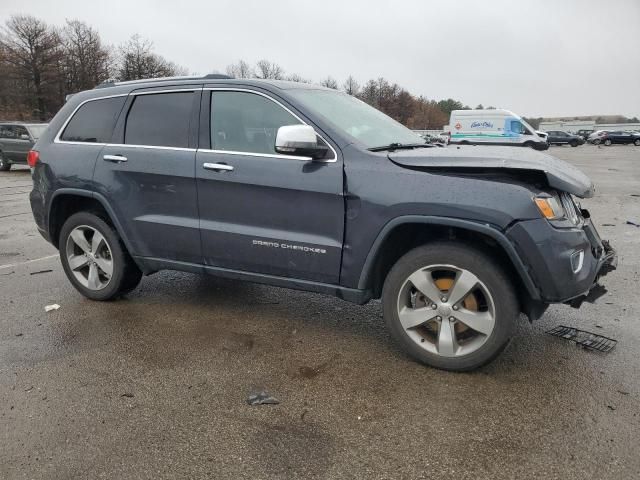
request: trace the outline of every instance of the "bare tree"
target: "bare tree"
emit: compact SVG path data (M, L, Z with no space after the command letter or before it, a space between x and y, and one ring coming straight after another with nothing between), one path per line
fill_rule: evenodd
M321 85L325 86L325 87L334 89L338 90L338 83L333 77L329 76L328 77L321 81Z
M56 30L37 18L27 15L16 15L9 18L0 37L0 47L2 51L2 62L7 73L19 86L15 92L32 111L32 115L41 120L45 120L49 114L58 107L58 90L55 85L59 79L59 62L62 53L60 39Z
M264 59L257 62L256 67L256 72L255 77L261 79L269 79L282 80L284 77L284 69L277 64Z
M291 74L286 77L286 80L294 82L305 83L311 83L311 81L303 77L298 74Z
M62 31L63 50L64 54L63 65L65 77L65 91L73 92L92 88L109 78L109 71L113 60L109 51L102 43L99 33L84 22L76 20L67 21Z
M119 80L130 80L159 77L166 77L186 74L186 70L167 60L163 57L153 52L153 43L135 34L125 43L119 47L119 60L116 72Z
M246 78L253 78L255 75L254 70L248 63L243 60L239 60L238 64L232 64L226 67L226 71L228 75L232 77L241 79Z
M360 90L360 86L357 81L352 77L354 76L349 75L349 76L345 81L343 84L343 88L346 93L350 95L356 96L358 95Z

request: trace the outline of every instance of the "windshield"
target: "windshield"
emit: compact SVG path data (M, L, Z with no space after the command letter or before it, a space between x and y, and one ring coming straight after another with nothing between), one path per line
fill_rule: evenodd
M379 147L391 144L408 144L425 143L424 139L417 134L378 110L348 94L327 90L297 89L290 92L299 102L313 112L323 117L329 123L339 130L347 134L362 143L368 148Z
M40 124L36 125L28 125L28 129L33 137L35 138L33 139L39 139L42 133L46 130L47 126L47 125L43 124Z

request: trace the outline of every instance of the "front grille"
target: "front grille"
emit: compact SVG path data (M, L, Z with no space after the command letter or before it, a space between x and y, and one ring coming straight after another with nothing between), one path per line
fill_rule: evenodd
M560 199L562 203L564 210L568 220L575 225L579 224L582 218L582 216L579 209L575 203L571 195L563 191L560 195Z

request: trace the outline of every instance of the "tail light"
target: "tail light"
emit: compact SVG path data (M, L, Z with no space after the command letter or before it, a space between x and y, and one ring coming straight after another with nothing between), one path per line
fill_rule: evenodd
M39 160L39 152L35 150L30 150L28 153L27 158L27 162L29 166L29 167L34 168L37 163Z

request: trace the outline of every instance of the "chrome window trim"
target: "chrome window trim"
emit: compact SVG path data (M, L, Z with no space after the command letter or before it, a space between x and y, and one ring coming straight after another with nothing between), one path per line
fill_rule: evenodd
M268 154L251 152L233 151L210 149L198 149L198 152L209 153L222 154L235 155L250 156L271 158L275 158L291 160L310 161L314 160L310 157L278 154ZM332 160L317 160L318 162L322 162L331 163L337 161L334 159Z
M117 94L113 95L109 95L91 98L85 100L80 103L72 112L67 118L59 130L54 138L54 143L81 145L100 145L104 146L107 143L91 142L65 141L60 139L61 136L68 124L75 115L79 109L87 103L94 101L107 99L111 98L124 97L128 96L128 94Z
M146 145L128 144L112 143L108 143L104 146L110 147L129 148L154 149L166 150L183 151L196 152L197 148L181 147L166 146Z
M337 153L331 144L321 135L314 128L315 134L324 141L333 153L333 158L322 160L314 160L310 157L297 156L277 154L270 154L251 152L211 149L199 149L199 151L224 154L276 158L305 161L314 161L320 163L332 163L337 162ZM244 92L262 96L273 102L293 116L303 125L310 125L280 102L272 97L260 91L245 88L223 87L208 87L204 86L202 90L209 91L225 91Z

